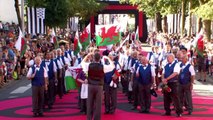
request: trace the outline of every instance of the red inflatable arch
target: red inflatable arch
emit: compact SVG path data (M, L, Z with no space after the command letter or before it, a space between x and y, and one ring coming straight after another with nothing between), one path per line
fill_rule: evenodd
M146 20L146 16L143 12L138 10L137 7L138 6L134 6L126 4L120 4L119 2L113 1L105 1L103 2L108 4L106 8L99 12L97 13L100 14L134 14L135 16L135 25L139 27L139 40L143 43L145 43L148 36ZM95 33L95 24L98 24L98 14L97 16L93 16L90 18L91 28L91 33ZM134 28L137 29L137 27Z

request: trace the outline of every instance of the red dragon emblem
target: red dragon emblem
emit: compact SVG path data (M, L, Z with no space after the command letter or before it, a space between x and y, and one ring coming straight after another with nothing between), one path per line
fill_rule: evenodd
M106 28L104 27L101 28L101 32L100 37L102 38L102 42L101 40L100 44L103 43L106 38L110 38L111 39L106 42L111 42L113 40L113 36L118 36L118 31L120 30L117 30L117 26L114 26L110 27L106 32Z

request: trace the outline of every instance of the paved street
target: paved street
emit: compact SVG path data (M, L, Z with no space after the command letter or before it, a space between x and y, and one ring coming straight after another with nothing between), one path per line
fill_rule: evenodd
M0 90L0 119L9 120L18 119L23 120L33 119L31 109L32 111L31 104L31 88L30 81L26 80L26 78L22 76L22 80L12 81L6 86ZM213 96L213 83L212 78L208 78L208 81L205 83L196 81L194 87L193 97L194 107L194 111L192 116L185 115L181 118L185 120L188 119L195 119L204 120L213 118L212 111L213 113L213 102L212 104ZM164 112L163 110L162 101L162 97L158 91L158 95L159 94L158 98L152 98L152 106L150 114L141 114L136 111L130 111L131 105L127 101L125 96L120 92L118 92L118 109L114 115L104 115L101 117L105 120L114 119L122 120L120 119L133 120L133 119L137 120L142 117L149 119L167 119L176 118L174 114L170 117L160 116ZM85 114L80 113L77 107L77 91L72 91L66 95L65 95L63 99L57 99L55 104L52 110L45 110L45 116L42 118L35 118L38 119L72 119L85 120L86 118ZM105 110L103 108L102 112Z

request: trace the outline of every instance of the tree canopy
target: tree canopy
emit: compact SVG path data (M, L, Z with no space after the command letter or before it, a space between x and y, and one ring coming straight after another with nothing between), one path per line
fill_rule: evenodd
M147 16L153 18L155 15L155 13L159 12L162 14L160 15L165 15L173 13L177 13L179 9L181 6L181 0L120 0L121 3L128 3L133 5L137 5L139 10L141 10L145 12Z
M204 3L202 4L201 2L201 5L199 7L195 8L195 14L202 18L206 20L213 20L213 0L206 0L207 1L205 2L205 0L203 0L205 3Z
M98 11L102 9L105 5L100 3L96 2L96 0L28 0L27 2L30 7L32 6L37 7L42 7L46 8L46 15L45 19L46 25L50 26L51 27L61 27L66 26L67 20L70 17L78 16L81 19L79 20L83 20L83 21L88 19Z

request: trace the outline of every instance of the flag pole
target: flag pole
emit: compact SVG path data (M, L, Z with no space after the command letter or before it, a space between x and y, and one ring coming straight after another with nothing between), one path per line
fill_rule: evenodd
M25 33L24 24L24 0L21 0L21 11L22 15L21 13L22 17L21 15L22 21L22 27L21 25L22 29L22 32Z

